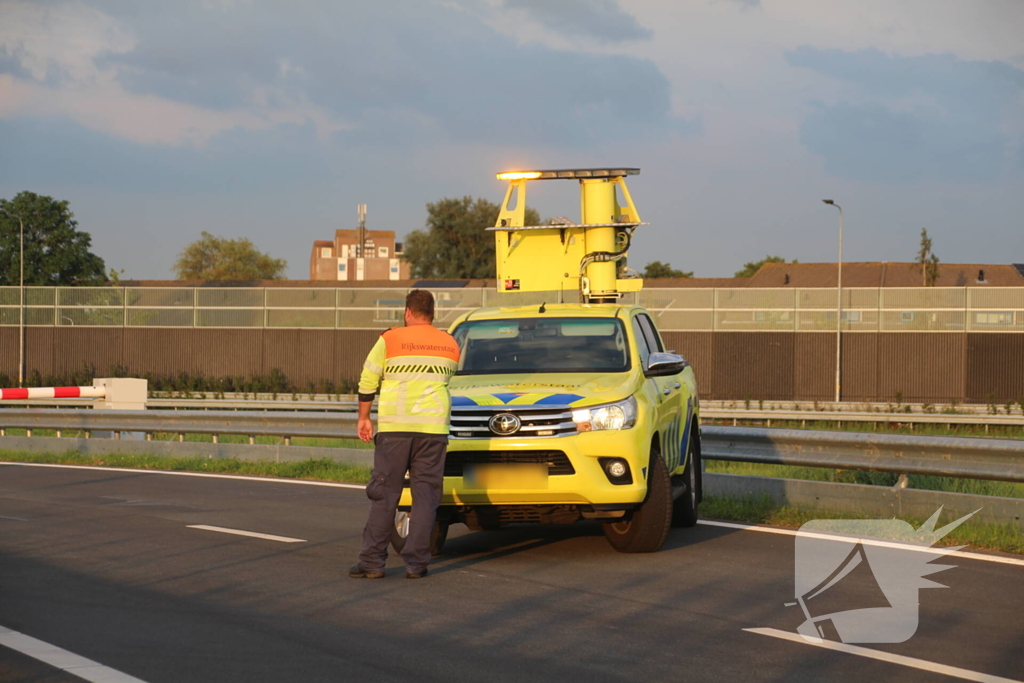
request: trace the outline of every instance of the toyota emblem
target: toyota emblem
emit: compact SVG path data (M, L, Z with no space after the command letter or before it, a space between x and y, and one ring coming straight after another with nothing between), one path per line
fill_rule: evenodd
M489 428L494 434L507 436L516 433L521 428L521 421L519 417L510 413L502 413L493 416L488 423Z

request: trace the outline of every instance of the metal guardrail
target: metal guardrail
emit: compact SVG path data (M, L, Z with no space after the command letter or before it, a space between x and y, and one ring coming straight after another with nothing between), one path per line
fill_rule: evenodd
M313 400L269 399L219 399L151 398L146 401L146 408L157 410L210 410L233 411L266 411L353 412L357 409L358 401L353 397L343 397L338 401ZM0 407L0 411L6 407L91 408L95 401L76 399L32 399L30 400L7 400Z
M81 431L88 437L94 432L111 432L119 439L122 432L141 432L150 440L155 432L177 434L182 441L185 434L213 434L216 442L217 435L238 435L249 436L251 441L257 436L285 437L286 442L292 437L355 438L356 414L298 412L276 413L257 411L151 411L31 409L0 410L0 437L5 435L8 428L28 429L30 437L33 430L54 430L61 436L64 431Z
M804 425L809 422L830 422L840 426L843 422L884 424L896 423L906 425L927 424L993 426L1015 426L1024 429L1024 415L942 414L902 413L783 411L779 410L728 410L702 409L701 417L711 420L731 420L736 427L741 422L763 422L770 428L773 422L800 422Z
M912 435L855 433L821 431L705 426L702 430L702 454L709 459L779 465L805 466L1017 482L1024 482L1024 440L945 437L927 437Z
M913 402L873 402L843 401L838 403L831 401L781 400L701 400L701 407L725 410L753 410L755 405L757 410L786 410L820 412L902 412L929 414L948 412L955 414L990 414L993 409L1004 410L1004 404L991 405L966 403L946 404L929 404ZM241 400L322 402L332 403L349 401L354 403L357 399L356 394L330 394L302 392L224 392L207 399L212 392L192 392L188 395L179 395L182 392L150 391L151 400ZM1011 410L1024 413L1024 407L1011 401Z
M799 422L803 428L809 423L829 422L840 426L844 423L917 425L924 424L985 426L1004 426L1024 428L1024 414L987 414L979 412L960 413L890 412L856 412L845 410L830 410L824 411L800 410L724 408L702 403L701 417L709 421L731 421L735 427L742 423L761 422L770 428L773 422ZM147 408L160 410L267 411L288 411L344 413L356 411L358 403L354 397L343 396L327 401L325 397L298 400L242 399L235 398L213 399L153 398L147 401ZM88 407L91 402L71 399L6 400L9 405L60 407Z
M845 401L838 403L829 401L729 400L701 400L703 410L758 411L783 411L814 413L873 413L909 415L984 415L1019 414L1024 416L1024 405L1014 401L1009 402L1008 414L1006 404L973 404L969 403L933 404L902 402L863 402ZM327 404L332 405L356 404L357 400L356 394L326 394L302 392L181 392L151 391L149 401L154 405L195 405L200 401L224 403L229 402L252 403L276 402L289 405ZM10 402L28 405L74 405L79 402L35 398Z
M711 459L782 465L793 465L996 480L1024 483L1024 440L927 437L904 435L706 426L702 428L704 456ZM177 434L180 441L188 434L231 435L249 436L251 444L257 436L283 437L287 446L291 437L355 438L355 414L298 412L284 413L247 411L145 411L30 409L0 410L0 435L13 428L31 430L84 431L87 436L95 432L111 432L118 438L121 432L142 432L150 440L154 433Z
M852 412L856 413L945 414L1000 414L1006 411L1006 404L954 403L928 403L893 401L888 402L830 401L758 400L701 400L701 407L722 410L795 411L837 413ZM1010 405L1010 414L1024 414L1024 407L1013 401Z

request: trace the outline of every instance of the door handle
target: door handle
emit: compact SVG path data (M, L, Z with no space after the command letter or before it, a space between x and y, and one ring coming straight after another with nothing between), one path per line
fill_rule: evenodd
M665 395L669 395L671 393L671 389L667 388L663 390L663 394Z
M681 386L682 385L678 382L676 382L672 384L674 389L679 389Z

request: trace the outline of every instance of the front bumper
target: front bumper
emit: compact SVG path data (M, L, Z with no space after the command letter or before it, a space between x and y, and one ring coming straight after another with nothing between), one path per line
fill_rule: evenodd
M640 428L588 432L557 437L460 439L450 439L448 453L460 451L511 451L562 450L575 468L575 474L547 476L547 488L521 489L492 487L485 489L470 489L465 477L447 475L444 479L442 505L551 505L566 504L599 505L635 504L642 502L646 493L646 477L649 458L649 442ZM609 481L598 459L605 457L617 457L627 461L632 473L633 484L615 485ZM399 505L408 507L412 501L410 489L405 487Z

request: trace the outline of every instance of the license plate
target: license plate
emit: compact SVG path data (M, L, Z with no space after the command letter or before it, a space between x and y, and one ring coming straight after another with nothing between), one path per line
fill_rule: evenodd
M548 489L548 464L523 464L468 464L464 466L464 478L467 488L474 489Z

